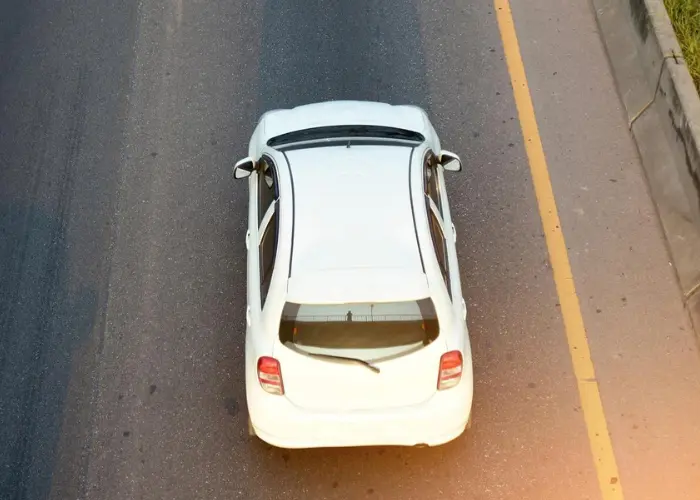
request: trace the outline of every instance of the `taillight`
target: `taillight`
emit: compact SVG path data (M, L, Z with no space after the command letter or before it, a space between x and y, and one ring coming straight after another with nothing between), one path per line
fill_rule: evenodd
M284 395L284 390L280 365L279 361L271 357L264 356L259 358L257 365L258 380L262 388L267 392L271 394L280 395Z
M461 378L463 361L462 355L460 351L455 350L446 353L441 356L437 389L442 390L456 386L459 382Z

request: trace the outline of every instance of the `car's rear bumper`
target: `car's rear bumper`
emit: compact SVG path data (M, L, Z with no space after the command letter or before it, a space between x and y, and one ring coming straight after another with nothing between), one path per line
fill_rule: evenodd
M455 387L435 394L431 399L418 405L384 410L368 410L345 412L329 412L309 411L298 407L284 396L273 396L262 391L256 381L249 385L248 406L252 424L258 437L271 445L284 448L344 447L390 445L399 446L413 446L417 445L438 446L454 440L464 432L471 413L473 390L472 382L468 378Z

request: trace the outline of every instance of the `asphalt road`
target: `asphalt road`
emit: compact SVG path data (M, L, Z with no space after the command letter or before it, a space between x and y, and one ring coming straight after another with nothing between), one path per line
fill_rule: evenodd
M0 499L194 499L345 498L596 499L600 494L495 15L491 2L370 0L310 2L133 1L77 0L4 0L0 6ZM245 185L231 179L232 164L247 152L247 141L260 112L330 98L379 100L422 105L430 112L445 147L462 155L466 171L451 177L450 194L457 227L464 294L469 306L476 379L474 428L469 435L437 449L278 450L248 439L243 378ZM514 17L620 473L626 499L700 499L700 362L635 151L627 131L588 3L534 0L513 3Z

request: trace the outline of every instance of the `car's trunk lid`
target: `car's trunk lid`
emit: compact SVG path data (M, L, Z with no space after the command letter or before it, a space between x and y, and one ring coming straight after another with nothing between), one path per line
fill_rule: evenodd
M389 349L382 351L385 360L377 361L357 350L323 349L314 349L307 352L339 357L352 358L358 361L307 355L298 347L279 346L276 356L280 363L286 397L294 404L305 409L323 411L342 411L400 407L414 405L429 399L436 391L440 357L444 352L444 347L440 341L427 345L403 346L404 353L386 359Z
M436 391L440 358L446 347L439 337L439 327L430 298L391 304L360 304L329 306L302 306L294 304L286 308L280 328L280 344L275 350L275 356L280 363L286 398L304 409L323 411L343 411L398 407L413 405L429 399Z

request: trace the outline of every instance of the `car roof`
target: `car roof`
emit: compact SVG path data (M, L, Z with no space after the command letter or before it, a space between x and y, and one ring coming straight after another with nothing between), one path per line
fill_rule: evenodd
M294 215L291 260L289 274L290 280L314 276L314 281L325 272L335 276L348 275L337 271L357 270L359 274L370 272L402 272L414 276L425 274L416 233L409 180L409 169L413 148L405 146L377 145L338 145L286 151L292 179ZM407 295L425 292L423 290L406 290Z

